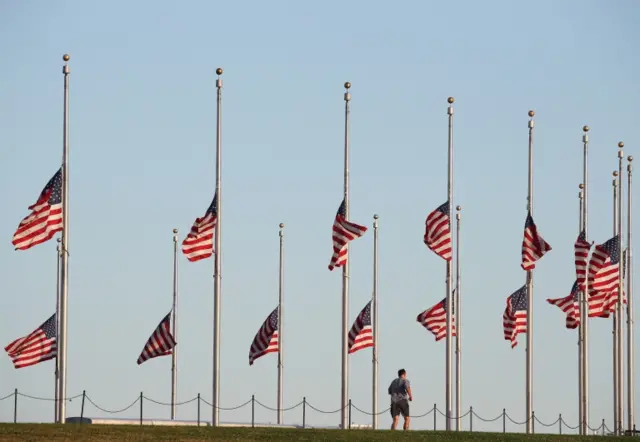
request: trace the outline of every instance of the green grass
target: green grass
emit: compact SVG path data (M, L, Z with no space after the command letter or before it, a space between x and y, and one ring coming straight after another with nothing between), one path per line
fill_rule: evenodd
M233 441L255 442L264 441L358 441L366 442L385 441L485 441L489 442L514 441L608 441L629 440L623 437L540 435L485 433L451 433L427 431L392 432L388 431L356 430L341 431L337 430L285 429L263 428L226 428L147 426L130 425L126 426L90 425L69 424L65 425L41 424L0 424L0 441L91 441L96 442L119 441L206 441L214 440L222 442Z

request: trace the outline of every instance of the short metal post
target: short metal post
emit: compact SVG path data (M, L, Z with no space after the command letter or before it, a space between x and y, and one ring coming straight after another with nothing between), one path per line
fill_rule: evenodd
M352 417L352 403L351 399L349 399L348 406L348 420L349 418L348 425L348 429L351 429Z
M469 431L472 432L473 430L473 408L471 405L470 407L469 416L470 414Z
M306 397L303 397L303 401L302 416L302 423L303 429L306 428Z
M140 392L140 416L139 421L140 419L140 425L144 424L143 423L143 392Z
M15 388L14 393L14 423L17 423L17 410L18 394L18 390L19 389Z
M200 422L201 416L200 412L201 402L201 397L200 393L198 393L197 398L197 425L200 426Z
M559 434L562 435L562 430L563 428L562 424L563 422L562 415L560 412L559 417Z
M507 409L503 408L503 414L502 418L503 424L503 433L506 433L506 410Z
M606 419L602 419L602 435L605 436L606 425L605 420Z
M81 409L81 413L80 415L81 419L81 423L84 423L82 422L84 415L84 410L86 394L86 390L83 390L82 396Z
M535 411L532 410L530 420L531 418L531 433L534 434L535 434Z
M433 410L433 431L436 431L437 425L437 404L434 403Z
M251 422L252 428L255 427L255 395L252 395L251 400Z

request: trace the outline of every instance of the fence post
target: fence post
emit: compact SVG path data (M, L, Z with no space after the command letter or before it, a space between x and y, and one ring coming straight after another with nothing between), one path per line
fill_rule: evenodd
M433 431L436 431L437 421L437 404L434 403L433 410L433 416L434 414L433 421Z
M14 423L17 423L17 410L18 394L18 390L16 387L14 390Z
M535 411L532 411L532 413L530 417L531 421L532 434L535 434L535 420L536 422L535 415Z
M140 425L144 424L143 423L143 392L140 392L140 416L139 421L140 419Z
M506 408L503 408L503 426L503 433L506 433Z
M303 397L303 401L302 418L302 423L303 429L306 428L306 397Z
M349 418L348 425L348 429L351 429L352 417L352 403L351 399L349 399L348 406L348 420Z
M562 415L560 412L559 417L559 434L562 435L562 424L563 422Z
M469 412L470 416L470 420L469 425L470 425L469 430L471 433L473 430L473 408L474 407L470 406L470 410Z
M199 392L197 395L197 426L200 426L200 408L201 402L200 404L201 398L201 396Z
M81 412L80 416L81 420L81 423L83 423L84 411L85 402L86 394L86 390L83 390L82 397L81 408Z
M253 429L255 426L255 395L252 395L251 400L251 423Z
M605 432L606 426L605 419L602 419L602 435L605 436Z

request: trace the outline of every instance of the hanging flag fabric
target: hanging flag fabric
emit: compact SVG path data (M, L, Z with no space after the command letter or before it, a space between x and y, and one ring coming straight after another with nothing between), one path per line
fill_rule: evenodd
M527 333L527 312L528 296L526 284L507 298L506 308L503 314L503 319L504 339L510 341L513 349L517 344L517 336L521 333Z
M447 261L452 260L452 239L450 227L450 205L448 200L428 215L425 223L426 227L424 238L423 240L427 247L439 256Z
M278 352L279 350L278 325L278 306L273 312L269 315L260 328L253 340L249 352L249 364L252 366L255 360L269 353Z
M584 230L582 230L579 235L574 245L575 266L576 270L576 276L580 290L584 290L586 279L588 257L592 244L587 241Z
M566 328L570 329L574 329L578 327L580 322L579 295L580 291L578 279L576 280L573 285L569 296L563 298L547 299L547 302L560 308L566 315Z
M190 232L184 240L182 244L182 251L189 261L194 262L211 257L214 253L213 246L213 237L217 222L217 194L215 194L213 199L204 216L195 220Z
M15 368L21 368L37 364L55 358L57 354L57 324L56 313L35 330L28 335L17 339L6 346L5 350L11 359Z
M328 267L330 271L337 267L342 267L347 262L348 256L347 244L351 241L364 235L368 228L351 222L346 220L346 207L344 199L337 212L332 229L333 249L333 253Z
M526 271L535 269L535 263L544 256L547 252L551 250L551 246L547 243L539 233L537 227L532 218L531 213L528 213L525 224L522 246L522 260L521 267Z
M169 355L172 353L172 350L177 344L170 330L170 311L163 319L151 335L145 345L137 361L138 366L139 365L152 358Z
M374 344L373 339L372 325L371 310L371 300L367 304L359 314L353 324L348 336L348 353L352 353L369 347L373 347Z
M446 317L447 307L445 298L430 308L421 313L417 317L417 321L434 335L436 342L446 337ZM455 314L455 310L452 310L452 336L456 337ZM455 290L454 289L452 299L452 305L454 305Z
M50 240L56 233L63 230L62 201L62 166L49 181L40 194L37 201L27 209L33 211L22 220L13 236L12 244L14 245L16 250L26 250L34 246Z

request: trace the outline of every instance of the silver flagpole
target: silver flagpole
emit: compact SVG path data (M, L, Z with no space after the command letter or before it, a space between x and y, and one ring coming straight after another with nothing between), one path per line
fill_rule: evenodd
M216 176L217 218L215 232L214 275L214 320L213 367L213 408L212 425L217 427L220 423L219 421L220 413L220 346L221 340L220 336L221 332L221 265L222 261L221 244L222 197L221 192L221 120L222 84L221 76L223 72L223 68L217 68L216 73L218 77L216 81L217 95L216 150Z
M626 288L627 302L627 406L628 410L627 421L628 419L627 427L629 431L635 431L635 403L634 399L635 391L634 358L634 337L633 333L634 323L633 299L632 295L633 285L632 248L632 165L633 157L629 155L627 168L628 174L628 187L627 224L627 253L626 266L627 284Z
M176 343L178 339L177 334L177 324L178 292L178 262L177 258L178 248L178 229L173 229L173 290L172 313L172 334ZM176 345L172 350L171 370L172 374L171 385L171 418L173 421L176 417L177 385L177 367L178 363L177 346Z
M618 300L616 308L617 324L617 334L618 362L617 366L618 388L618 400L617 404L618 426L620 434L624 434L624 369L623 314L624 278L620 262L619 277ZM618 145L619 149L618 152L619 166L618 170L619 176L619 194L617 211L618 211L619 251L622 256L623 250L623 243L622 239L623 233L623 168L624 153L623 151L624 143L619 141Z
M588 314L588 278L585 278L585 290L581 293L580 306L581 319L579 332L581 336L580 357L582 365L581 390L582 395L580 401L581 414L580 425L581 430L580 434L584 435L588 435L589 411L589 344L588 323L589 319ZM583 192L582 223L581 230L584 230L586 240L588 237L588 145L589 141L588 136L589 127L585 125L583 129Z
M461 282L460 259L460 239L461 217L461 206L457 206L456 221L456 285L454 301L455 305L454 309L456 329L456 431L461 431L461 416L462 402L461 395L462 381L461 362L462 358L461 351L462 346L461 331L461 316L461 294L460 290Z
M341 398L341 428L345 430L348 426L348 365L348 332L349 282L349 258L343 266L342 314L342 337L342 371ZM349 220L349 129L350 103L351 97L349 91L351 84L350 82L345 82L344 86L346 90L344 94L345 108L345 129L344 152L344 189L345 217ZM346 246L348 254L349 245L348 242Z
M66 402L65 404L67 381L66 377L67 371L67 313L68 289L69 211L69 78L70 70L68 64L70 57L66 53L63 57L64 92L63 131L63 200L62 204L63 216L63 228L61 238L61 271L60 276L61 280L60 297L58 341L59 368L58 399L58 423L64 423L66 419Z
M585 318L583 302L583 293L581 292L579 300L579 306L580 324L578 328L578 359L579 365L578 370L579 376L578 383L579 427L579 435L585 435L583 424L584 420L583 397L584 361L583 357L584 337L583 332L584 330L582 325ZM584 227L584 184L580 183L579 186L579 227L578 231L581 232Z
M278 316L278 376L277 383L278 387L277 398L277 423L281 426L283 423L283 390L284 386L283 381L283 364L284 360L283 355L283 334L283 314L284 292L284 224L280 222L279 227L279 293Z
M613 363L612 367L613 373L613 409L614 421L613 428L615 436L619 434L619 429L618 424L619 420L617 403L618 404L619 383L618 372L618 352L619 354L617 335L617 326L618 316L616 311L613 315L612 327L613 347ZM614 171L613 174L613 225L613 229L614 237L618 232L618 213L617 209L619 196L618 191L618 171Z
M526 368L526 417L527 421L526 428L527 433L533 433L533 330L533 270L527 270L527 292L528 296L527 313L527 329ZM533 140L534 122L533 118L535 113L532 109L528 113L530 119L528 123L529 131L528 170L528 211L532 213L533 209Z
M56 275L56 329L58 329L59 323L58 316L59 318L60 292L60 274L61 238L57 238L56 254L57 258ZM58 410L59 388L58 381L59 383L59 359L56 352L54 373L55 383L54 422L58 422Z
M453 306L451 297L452 281L452 263L450 259L446 264L446 354L445 358L446 372L446 430L451 431L452 405L451 371L452 355L452 308ZM453 109L454 97L448 97L449 106L447 111L448 117L448 174L447 193L449 221L449 231L453 231L451 219L453 203Z
M373 336L372 359L372 429L378 429L378 361L379 353L378 348L379 342L378 338L379 328L378 299L378 222L379 216L375 213L373 217L374 238L373 259L373 279L372 314Z

